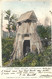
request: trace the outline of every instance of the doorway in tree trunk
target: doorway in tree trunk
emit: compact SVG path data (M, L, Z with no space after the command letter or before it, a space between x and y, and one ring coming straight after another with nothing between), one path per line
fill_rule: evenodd
M23 44L23 54L25 57L27 53L30 52L30 40L25 40Z

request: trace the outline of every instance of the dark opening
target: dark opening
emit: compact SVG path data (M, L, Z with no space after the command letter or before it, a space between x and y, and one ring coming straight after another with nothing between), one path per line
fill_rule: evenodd
M24 37L29 37L29 34L24 34Z
M19 26L23 23L19 22L18 22Z
M23 22L31 22L31 20L27 19L27 20Z
M25 40L23 46L23 51L24 57L29 51L30 53L30 40Z

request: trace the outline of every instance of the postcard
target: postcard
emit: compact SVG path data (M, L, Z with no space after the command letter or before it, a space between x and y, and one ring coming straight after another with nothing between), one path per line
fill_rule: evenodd
M39 78L48 79L52 79L52 1L50 0L1 0L0 3L0 75L1 79L29 79L27 78L32 79L41 79Z

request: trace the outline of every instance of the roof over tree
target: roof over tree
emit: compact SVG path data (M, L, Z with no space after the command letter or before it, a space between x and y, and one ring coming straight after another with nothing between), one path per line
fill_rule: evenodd
M33 10L31 11L29 11L25 13L20 16L17 22L22 22L28 20L34 21L37 22L37 18Z

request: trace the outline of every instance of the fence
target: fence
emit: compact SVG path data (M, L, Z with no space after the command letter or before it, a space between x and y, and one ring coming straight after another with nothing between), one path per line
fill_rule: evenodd
M6 38L9 37L9 32L7 32L3 31L2 34L2 38ZM16 31L14 32L10 32L10 37L15 37L16 35Z

